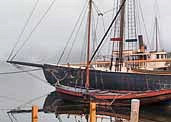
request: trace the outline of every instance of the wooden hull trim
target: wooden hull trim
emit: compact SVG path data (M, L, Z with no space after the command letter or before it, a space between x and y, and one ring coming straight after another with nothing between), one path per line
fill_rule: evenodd
M106 93L104 91L100 91L105 93L99 93L99 90L94 90L87 92L86 93L84 88L83 91L85 92L78 91L80 92L67 89L63 89L61 86L56 88L56 92L62 97L62 99L69 101L75 102L88 103L92 100L96 101L97 104L104 105L108 105L125 106L129 106L130 104L131 99L139 99L141 100L141 104L146 104L155 103L163 101L170 99L171 99L171 90L167 90L145 91L140 92L140 91L137 92L127 91L127 93L119 93L119 91L115 93L111 92Z

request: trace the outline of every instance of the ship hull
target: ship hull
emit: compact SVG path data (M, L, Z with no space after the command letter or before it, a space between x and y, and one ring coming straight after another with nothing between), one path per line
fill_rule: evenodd
M168 75L150 74L131 73L111 72L100 71L94 70L90 70L90 88L97 89L106 90L104 89L111 90L119 90L138 91L155 90L164 89L171 89L171 75L167 74ZM54 85L60 82L60 84L67 86L76 87L84 87L86 76L85 69L80 69L67 67L63 67L48 65L44 65L44 67L43 69L45 77L50 84L53 85Z
M88 103L92 100L101 105L127 106L129 106L131 102L131 99L140 99L141 103L141 105L148 104L157 103L163 101L165 101L171 99L171 75L148 74L132 73L107 72L94 70L90 70L90 87L87 93L84 86L85 82L85 75L86 77L85 69L80 69L67 67L63 67L48 65L44 65L44 69L43 70L46 78L49 83L54 84L55 84L56 90L56 91L63 100L71 102ZM94 91L98 91L99 92L94 92Z

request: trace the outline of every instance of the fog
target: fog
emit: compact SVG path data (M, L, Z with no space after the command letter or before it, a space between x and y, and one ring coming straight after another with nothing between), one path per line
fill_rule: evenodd
M38 27L34 32L31 37L15 58L15 60L26 61L38 63L57 63L57 62L72 31L83 6L87 0L56 0L55 4L52 7L48 13ZM49 93L55 89L46 82L44 77L42 71L38 71L33 73L42 79L42 81L34 78L26 73L18 74L0 75L1 86L0 84L1 94L0 109L9 109L14 108L38 96L41 96ZM0 3L0 61L6 61L12 49L13 48L22 29L27 20L36 0L1 0ZM170 44L171 46L171 25L170 27L171 18L170 13L171 9L169 0L158 0L159 11L160 37L160 47L168 51L171 51ZM51 0L39 0L39 3L21 39L20 44L15 50L19 49L23 41L25 41L31 31L39 20L50 4ZM144 17L148 32L149 34L151 31L152 25L154 18L154 6L155 0L141 0ZM84 56L85 54L78 50L87 48L80 41L75 44L71 55L69 59L75 62L81 60L80 56ZM112 9L112 4L113 4L111 0L93 0L102 12ZM19 71L11 65L4 62L0 62L0 72ZM7 118L6 111L1 111L1 121L7 122L10 118ZM105 24L106 29L111 20L111 16L108 15L104 16ZM25 119L21 119L24 115L20 115L20 120L31 120L28 115ZM69 52L67 49L64 60ZM9 99L3 99L5 95ZM103 34L97 38L99 40ZM84 31L81 31L82 35L84 34ZM41 102L44 103L43 99ZM33 104L32 102L30 106Z
M56 1L50 10L41 23L32 35L31 37L19 53L16 58L18 60L28 60L34 62L45 62L56 63L74 27L74 25L82 8L86 1L86 0L62 0ZM36 1L36 0L7 0L1 1L0 8L0 43L1 41L0 47L1 51L0 52L0 58L5 60L9 55L11 50L14 46L19 35ZM170 0L158 0L158 12L160 28L160 47L165 50L170 51L171 37L170 38L171 28L170 23L171 19L170 12ZM41 0L38 5L21 39L20 44L26 39L33 28L39 20L46 10L52 1L53 0ZM155 14L154 7L155 9L155 0L144 0L140 1L144 16L144 20L147 27L148 35L150 35L153 21ZM102 12L112 9L113 2L109 0L97 0L99 1L94 0L95 3L99 8ZM81 52L76 50L81 47L81 43L77 43L72 52L73 59L79 58ZM111 17L109 16L104 16L104 19L108 21L104 23L106 27L109 25ZM155 43L149 42L153 45ZM20 47L18 46L16 50Z

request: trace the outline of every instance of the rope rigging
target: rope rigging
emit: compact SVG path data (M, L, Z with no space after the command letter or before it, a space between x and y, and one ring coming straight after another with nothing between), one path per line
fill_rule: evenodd
M67 48L68 47L71 40L75 31L80 20L84 11L86 11L84 10L88 8L86 8L87 4L87 0L82 10L81 11L80 15L79 15L77 20L74 26L74 28L70 35L68 40L67 41L63 50L57 62L57 66L59 64L61 60L64 55Z
M100 42L98 46L92 56L90 60L90 64L91 62L95 56L97 52L101 46L104 40L108 34L108 33L110 30L113 24L116 20L122 8L125 4L126 0L124 0L119 9L111 23L103 37Z
M42 69L42 68L28 69L27 70L25 69L21 66L15 65L11 65L13 66L17 69L21 70L19 71L14 71L4 72L0 72L0 75L6 75L13 74L17 74L26 73L36 79L46 84L52 86L48 83L47 82L47 81L32 73L33 72L37 71L41 71ZM4 60L3 62L5 62Z
M75 31L76 31L76 35L73 37L73 41L72 42L71 47L68 52L68 54L65 61L68 62L69 58L71 57L71 53L73 49L76 42L77 39L78 41L78 35L77 35L80 31L81 30L81 26L83 23L84 18L87 12L86 13L87 9L86 7L86 10L84 9L83 8L84 12L85 13L81 12L82 17L79 16L80 20L76 23L76 26L78 26L77 28L78 28L77 30L75 29L76 27L75 27L73 32L71 34L72 35L73 35L74 30ZM93 45L95 48L95 42L97 38L96 32L97 28L97 24L99 24L94 22L94 17L96 16L92 15L92 22L93 20L92 25L92 35ZM93 8L94 6L96 13L97 11L97 18L101 17L103 18L103 16L101 15L103 15L93 1ZM84 43L82 47L81 56L82 57L86 55L87 54L83 54L84 52L83 53L83 48L86 48L85 45L86 36L84 35L83 42L84 40L83 44ZM59 62L62 58L62 56L63 56L66 49L67 46L68 48L69 42L70 41L72 36L69 36L71 37L69 39L69 40L66 45L64 51L63 49L62 55L61 55L59 60L57 64L59 64ZM105 32L104 21L104 19L103 21L103 26ZM85 30L84 34L85 34L87 33ZM79 23L79 21L81 22L80 23L79 25L77 23ZM87 28L87 23L86 26L85 28ZM101 14L99 14L100 12ZM80 59L81 61L81 58Z
M154 22L152 29L152 43L153 41L152 45L154 45L153 50L159 51L160 47L159 48L160 44L160 30L159 26L158 19L156 16Z
M26 73L32 77L42 82L43 83L48 85L51 86L47 81L32 73L34 71L30 71L28 72L24 72ZM20 71L24 71L24 68L21 66L16 66L14 65L16 69L19 69ZM38 69L41 70L43 69Z
M104 15L100 10L95 3L96 2L91 3L93 4L93 6L95 9L98 16L103 16Z
M105 28L105 26L104 15L106 15L106 12L101 12L100 9L99 10L96 4L94 4L96 9L98 10L97 13L99 19L101 16L102 22L102 26L104 27L102 27L105 34L106 29ZM101 48L105 46L103 45L102 45ZM108 40L108 37L105 39ZM113 10L112 8L111 10ZM97 28L97 25L96 26ZM109 33L109 35L110 35L110 34ZM100 51L99 50L99 52L100 52Z
M43 95L32 99L27 102L16 107L12 109L5 109L3 110L8 110L8 112L7 113L9 118L11 122L13 122L13 118L16 122L17 120L13 114L16 113L25 113L23 112L27 113L32 111L30 110L21 110L21 108L25 108L27 106L25 105L31 104L31 103L40 99L41 99L49 94L50 93ZM41 107L39 106L39 108L43 108ZM39 110L42 111L42 109ZM28 106L31 107L33 106Z
M13 55L14 51L17 46L19 42L20 40L21 42L21 38L25 31L27 26L29 23L33 15L33 14L37 7L39 2L39 0L38 0L35 2L35 6L34 4L33 8L30 13L21 31L17 39L16 43L15 43L13 48L12 49L10 54L7 60L10 60L11 56Z
M38 100L42 99L50 94L49 93L49 92L45 94L34 98L30 100L29 100L26 102L20 105L19 105L13 109L10 110L17 110L18 110L22 108L23 108L27 107L25 106L30 107L32 106L28 106L26 105L32 105L30 104ZM39 108L41 108L40 106ZM17 109L15 109L15 108L16 108Z
M84 7L81 13L81 14L78 19L74 27L74 29L71 34L68 41L67 42L64 48L64 49L61 54L57 63L58 64L59 64L63 57L66 51L66 49L68 49L67 47L69 46L69 42L71 42L72 38L72 37L74 38L73 40L75 41L72 41L71 48L70 48L66 57L66 60L65 60L67 63L71 55L72 50L75 44L76 40L78 36L76 35L73 37L73 33L76 31L76 33L78 33L82 24L83 18L84 20L83 16L84 18L83 14L84 16L83 10L85 10L85 7ZM98 8L94 2L93 3L93 7L94 7L97 14L98 15L97 18L102 17L103 23L103 27L105 33L105 28L103 15L104 15ZM95 26L92 31L93 31L93 40L95 41L97 37L96 33L98 21L96 24L96 28ZM83 55L85 56L85 54L82 53L84 52L82 51L81 50L82 57ZM77 32L76 30L76 26L78 26L79 26L77 30ZM82 22L78 25L79 21L80 21ZM82 14L82 18L81 20L81 16ZM85 36L84 40L86 38Z
M77 35L79 32L81 28L81 26L83 23L84 18L86 14L86 10L83 14L83 15L80 21L81 21L79 25L78 26L78 30L76 31L76 35L74 36L73 41L71 45L71 47L67 56L66 61L67 63L68 61L70 56L73 48L78 37L78 35ZM87 11L87 8L86 9Z
M14 122L13 119L17 122L17 120L13 114L11 113L12 114L8 113L7 114L11 122Z
M96 42L97 38L97 33L96 35L98 21L98 17L97 16L97 21L95 24L95 16L96 15L92 14L92 41L93 45L92 43L92 49L91 53L94 52L96 43L98 42ZM92 7L96 8L95 7L95 5L93 1ZM95 9L98 15L99 17L99 15L96 9ZM93 8L93 10L94 10L94 9Z
M135 0L129 0L127 8L127 20L128 18L127 22L128 21L127 25L128 27L127 26L128 32L128 37L127 37L128 39L126 40L128 48L128 50L136 50L137 48L137 34L136 19L136 14L135 10L136 6L135 7L136 3L135 5ZM131 47L130 45L131 43Z
M147 40L147 42L149 45L150 49L152 49L149 39L149 36L147 32L148 32L147 29L145 22L144 16L143 13L143 9L142 9L140 0L137 1L137 6L140 12L139 16L141 17L142 22L144 29Z
M93 43L93 47L92 54L95 50L95 46L96 46L98 42L97 41L98 37L97 39L97 35L96 31L97 33L99 22L100 24L99 19L103 20L102 21L102 27L103 25L102 29L104 32L105 34L105 29L104 16L104 12L101 11L95 3L96 2L93 2L93 6L95 11L96 11L97 17L96 24L93 20L94 24L92 29L94 33L91 33L95 35L93 36L92 34L94 45ZM97 57L101 55L101 51L99 51L99 54L98 52ZM94 19L94 16L93 17Z
M114 41L112 44L112 48L111 52L112 50L111 55L111 60L109 70L113 70L112 69L113 64L114 56L113 52L116 51L118 52L118 48L119 44L120 43L116 42L117 43L116 45ZM118 25L119 25L119 21L118 20L120 19L116 20L116 22L114 24L114 28L111 29L111 34L113 30L113 36L116 37L120 37L118 36L119 34L120 29ZM119 4L120 4L118 0L116 0L115 2L114 0L113 7L114 5L113 9L114 8L113 12L113 16L116 14L119 8Z
M85 61L86 55L85 49L88 47L86 47L87 45L86 44L87 40L86 42L87 31L86 30L88 29L85 29L84 35L83 42L80 54L81 55L80 59L80 63L81 61ZM86 22L86 26L87 28L87 24Z
M33 28L31 32L30 32L28 36L23 42L20 47L16 52L15 55L10 59L13 60L22 49L29 40L34 32L35 32L38 27L42 22L45 17L48 13L56 1L57 0L53 0L49 6L46 10L44 14L43 14L38 22Z
M155 0L154 6L154 10L155 16L152 21L153 21L154 24L153 25L151 34L152 32L151 36L152 34L152 40L151 45L154 45L153 50L159 51L158 50L161 48L160 44L161 46L160 39L161 39L160 35L161 37L160 32L160 27L159 20L160 22L159 18L160 20L160 14L158 2L159 1Z
M7 72L0 72L0 75L15 74L28 72L33 72L34 71L43 70L39 68L40 69L36 69L26 70L19 71Z

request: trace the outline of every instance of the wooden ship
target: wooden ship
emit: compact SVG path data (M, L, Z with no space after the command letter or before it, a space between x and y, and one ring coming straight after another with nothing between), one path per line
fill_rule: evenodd
M125 5L131 1L125 0L120 0L116 14L112 20L110 25L96 49L93 54L90 53L91 43L91 35L92 5L93 1L89 0L88 4L89 6L88 18L87 47L87 58L86 63L74 64L60 64L56 65L48 64L38 64L26 62L10 60L6 61L11 64L29 66L42 68L44 73L45 77L50 84L56 87L56 92L61 96L63 100L75 102L88 103L93 100L98 104L105 105L129 106L131 99L140 99L142 104L149 104L163 101L171 99L171 77L170 62L171 60L167 58L167 53L164 51L159 51L158 49L155 51L147 51L144 42L142 35L136 35L136 31L133 29L134 36L127 38L124 36L125 30ZM120 23L119 30L119 34L114 36L110 39L113 45L115 44L119 46L116 50L112 49L112 55L110 56L110 60L99 60L95 61L93 60L107 35L118 19ZM139 43L138 49L134 50L125 50L123 45L126 43L135 44Z

